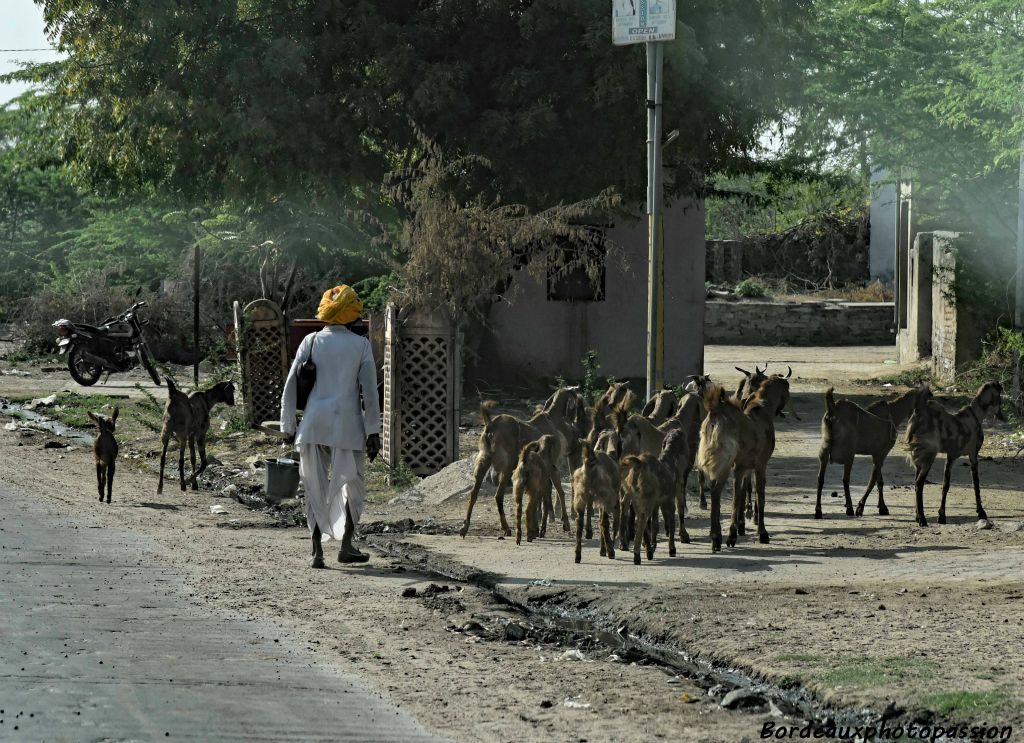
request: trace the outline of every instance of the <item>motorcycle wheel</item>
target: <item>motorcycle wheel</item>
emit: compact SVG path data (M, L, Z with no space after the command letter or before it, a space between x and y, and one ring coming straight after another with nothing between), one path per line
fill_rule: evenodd
M95 384L100 378L102 374L102 368L86 360L83 356L83 352L80 347L76 346L71 349L68 355L68 369L72 378L79 384L83 386L90 386Z
M151 377L155 385L160 386L161 382L158 373L153 364L148 349L145 345L140 345L137 352L141 363Z

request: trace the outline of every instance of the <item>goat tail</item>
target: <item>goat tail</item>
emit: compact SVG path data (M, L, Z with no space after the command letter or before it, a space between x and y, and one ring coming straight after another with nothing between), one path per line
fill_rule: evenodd
M492 412L497 405L497 402L492 400L482 401L480 408L480 412L484 425L487 426L492 422Z
M835 407L834 388L830 387L825 391L826 414L829 418L834 417Z
M168 397L173 397L180 392L179 391L174 382L169 376L165 376L164 378L167 385L168 393Z

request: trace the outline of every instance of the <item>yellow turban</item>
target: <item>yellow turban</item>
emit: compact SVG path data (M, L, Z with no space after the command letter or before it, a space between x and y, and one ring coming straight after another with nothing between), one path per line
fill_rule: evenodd
M317 318L329 324L338 324L343 325L348 324L360 318L363 310L363 305L356 292L349 285L341 285L325 291L318 307Z

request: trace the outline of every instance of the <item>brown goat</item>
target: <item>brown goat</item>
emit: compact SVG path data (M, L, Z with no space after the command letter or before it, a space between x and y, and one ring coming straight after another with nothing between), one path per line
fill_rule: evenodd
M544 435L554 436L558 443L557 462L564 456L573 429L571 424L555 417L561 411L555 407L550 411L537 413L528 421L523 421L507 414L491 415L496 402L486 401L481 404L480 410L485 426L479 441L479 450L474 473L474 485L470 495L465 520L459 534L464 538L468 531L473 510L484 478L489 469L493 467L498 477L495 500L503 533L506 537L512 534L504 512L504 494L519 459L519 454L526 445ZM559 478L555 478L554 484L559 495L564 531L568 532L570 528L563 489Z
M983 421L991 414L1001 421L1006 420L1002 410L1002 385L996 381L989 381L981 387L971 402L955 413L950 413L938 402L919 395L909 424L906 438L911 458L916 470L915 483L916 492L915 515L918 525L927 526L923 504L923 491L928 473L938 453L945 453L946 459L938 520L940 524L946 524L945 507L953 464L961 456L966 455L969 459L975 495L978 519L988 519L982 504L978 466L978 455L984 440Z
M615 427L615 415L624 412L628 413L635 401L635 396L629 388L627 382L618 382L610 385L606 391L598 398L591 412L590 430L586 439L592 444L596 443L597 437L604 431Z
M687 393L683 397L674 415L659 427L667 434L674 430L683 431L686 437L688 461L678 484L677 497L677 509L681 519L686 512L686 488L689 475L694 466L700 439L700 427L705 414L702 398L698 395ZM705 483L702 475L697 478L701 508L706 508Z
M638 455L628 455L622 458L619 512L619 532L624 541L623 549L628 549L625 525L630 519L630 507L634 512L633 535L634 564L641 564L640 547L642 539L645 546L648 560L653 559L657 543L658 525L658 510L664 515L669 544L669 556L675 556L675 510L677 482L688 456L685 434L681 431L674 431L665 437L664 446L657 456L645 452Z
M96 467L96 476L100 502L104 501L104 490L106 490L106 502L111 503L113 481L116 468L116 460L119 448L114 435L116 423L119 413L119 408L115 407L110 417L101 416L91 412L87 413L97 426L98 433L93 445L93 449Z
M705 475L710 492L710 529L712 552L718 552L721 548L721 495L741 451L751 451L756 444L755 433L750 419L744 415L736 399L729 396L725 389L717 384L710 382L703 386L704 407L707 413L701 427L701 437L696 464Z
M588 442L583 442L581 464L573 473L573 505L576 516L575 562L580 564L582 553L582 541L585 514L592 512L595 507L598 512L600 535L600 555L614 560L615 554L613 535L618 527L618 497L620 482L619 466L616 459L604 452L595 450Z
M767 377L766 372L768 364L767 361L764 370L755 365L755 372L752 373L739 367L733 367L745 376L740 383L735 394L736 398L743 403L753 396Z
M206 391L195 391L188 395L180 391L171 378L166 378L168 390L168 399L165 406L161 436L162 450L157 494L162 493L166 455L171 436L177 440L179 447L179 474L180 488L183 492L191 481L193 491L198 489L197 477L208 467L206 445L210 422L209 412L218 402L234 406L234 385L230 382L219 382ZM187 481L184 476L184 452L186 444L189 448L192 473ZM196 450L198 444L202 466L196 468Z
M865 409L846 399L835 401L833 387L825 392L826 409L821 426L822 436L819 458L815 519L822 519L821 497L827 465L830 461L844 466L843 483L847 516L862 516L867 499L877 482L878 492L878 511L880 515L889 515L884 500L884 483L882 469L885 460L897 440L897 428L909 417L919 396L932 397L927 385L904 393L894 401L876 401ZM872 458L872 470L867 488L854 510L850 492L850 474L856 454L867 455Z
M547 523L552 510L551 497L552 484L559 481L558 466L559 443L555 437L550 435L544 435L535 441L530 442L524 446L520 454L517 466L512 475L513 494L516 508L516 543L520 545L522 536L523 501L526 501L527 542L532 542L536 537L545 535Z
M654 395L645 405L640 414L648 419L656 426L660 426L671 417L674 415L678 407L679 401L674 392L670 390L662 390Z

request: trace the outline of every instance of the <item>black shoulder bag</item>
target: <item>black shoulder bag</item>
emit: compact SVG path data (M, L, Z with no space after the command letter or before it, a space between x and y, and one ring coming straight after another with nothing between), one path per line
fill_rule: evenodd
M296 409L306 410L305 409L310 394L315 386L317 370L315 364L312 359L313 346L315 345L315 335L314 340L311 344L310 350L306 360L300 366L297 373L297 396Z

